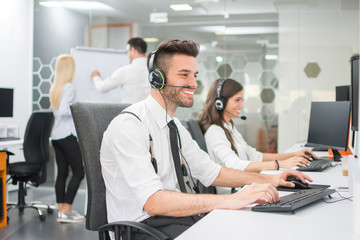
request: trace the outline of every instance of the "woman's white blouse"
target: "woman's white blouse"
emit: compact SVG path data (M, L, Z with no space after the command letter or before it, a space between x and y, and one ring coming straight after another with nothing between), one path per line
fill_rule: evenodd
M229 168L240 170L245 170L251 161L255 161L260 162L263 160L263 154L247 144L237 129L230 124L224 124L224 127L229 130L233 138L235 146L237 150L238 154L235 153L231 148L231 143L227 138L224 130L220 126L216 125L211 125L208 129L205 134L205 139L209 155L211 159L220 165ZM229 193L231 189L227 188L217 187L217 193Z
M64 87L62 93L59 104L58 108L53 110L54 118L54 124L51 135L51 140L56 140L65 138L71 135L77 136L72 116L71 114L70 105L75 102L76 98L76 93L72 83L67 83Z

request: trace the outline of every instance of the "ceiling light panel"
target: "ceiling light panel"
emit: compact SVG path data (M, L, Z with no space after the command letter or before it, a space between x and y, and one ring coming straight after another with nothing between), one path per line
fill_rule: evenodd
M46 1L42 2L39 2L40 5L47 7L62 7L74 10L113 10L113 8L103 3L96 1Z
M190 5L186 4L172 4L174 5L170 5L170 8L175 11L191 11L192 9L192 7Z

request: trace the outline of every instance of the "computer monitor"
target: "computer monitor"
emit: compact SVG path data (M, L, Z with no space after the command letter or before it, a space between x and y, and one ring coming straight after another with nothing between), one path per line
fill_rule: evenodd
M349 147L351 152L356 156L359 154L358 151L359 138L358 127L359 115L358 117L359 105L359 55L353 55L350 60L351 76L351 106L352 111L351 124L351 131Z
M351 67L351 93L352 113L352 120L351 129L354 131L358 131L358 123L359 117L358 119L359 101L359 55L355 55L350 58Z
M350 105L351 105L349 101L340 101L338 102L312 102L311 106L310 119L308 134L307 146L327 148L333 149L334 159L338 160L341 156L337 150L347 151L350 119Z
M344 86L336 86L336 101L351 101L351 97L350 95L351 91L351 87L350 85L346 85Z
M4 88L0 88L0 117L13 117L13 89Z

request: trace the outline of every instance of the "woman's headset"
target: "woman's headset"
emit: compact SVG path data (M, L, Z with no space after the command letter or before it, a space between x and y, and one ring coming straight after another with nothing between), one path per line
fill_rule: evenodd
M215 100L215 108L219 111L223 111L225 109L226 105L227 102L225 98L221 97L221 94L222 88L226 79L220 79L218 85L217 89L216 93L217 91L217 96Z

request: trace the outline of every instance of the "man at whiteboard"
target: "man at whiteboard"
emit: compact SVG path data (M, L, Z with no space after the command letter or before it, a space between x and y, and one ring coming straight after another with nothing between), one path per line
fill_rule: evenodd
M132 104L144 99L149 95L150 91L150 85L148 80L148 76L147 61L145 55L147 48L147 44L143 39L139 38L131 38L127 44L127 54L131 64L120 67L109 78L102 80L100 77L100 73L96 70L93 71L91 75L94 85L97 90L101 92L107 92L115 88L120 87L122 90L122 103L130 103Z

